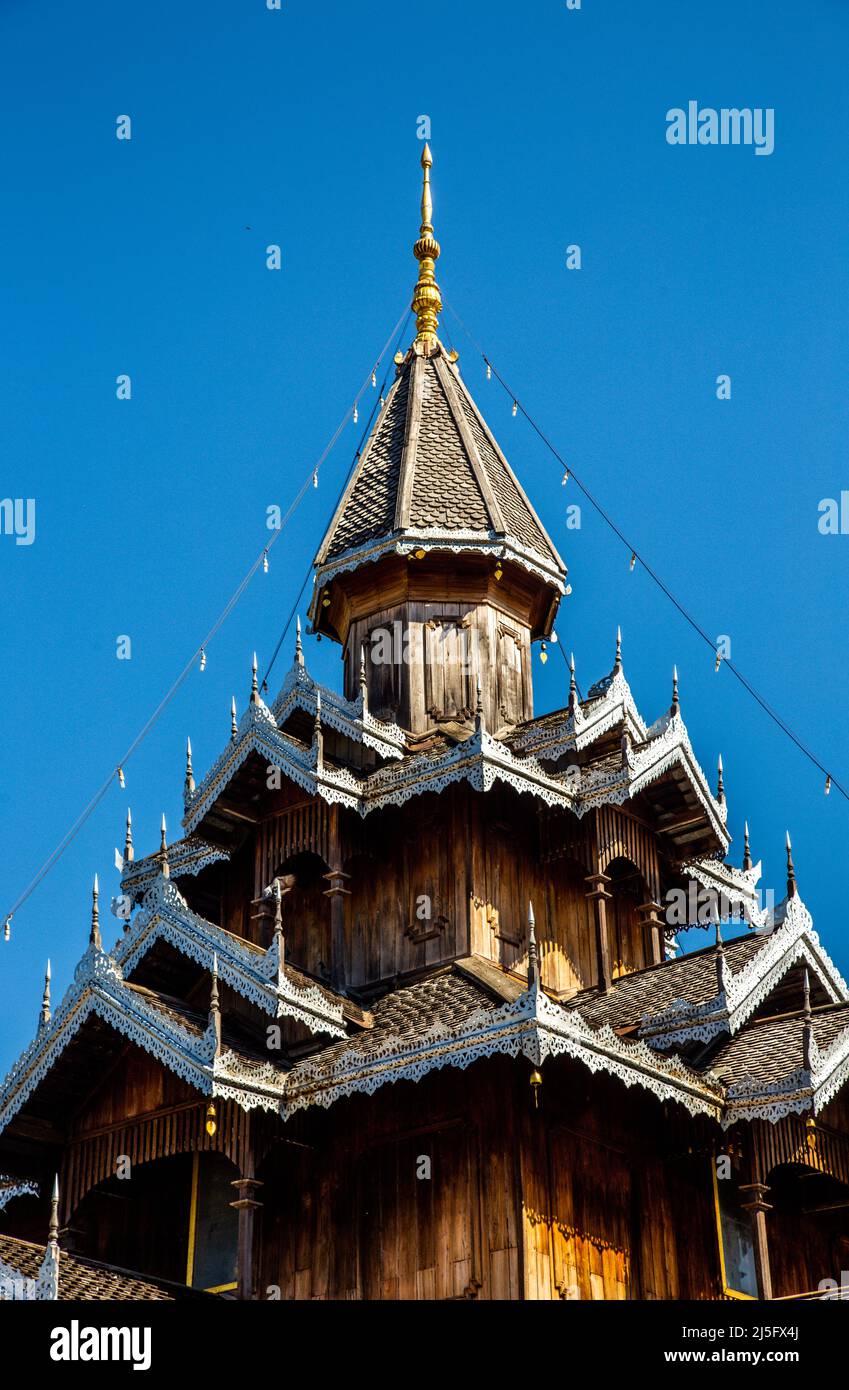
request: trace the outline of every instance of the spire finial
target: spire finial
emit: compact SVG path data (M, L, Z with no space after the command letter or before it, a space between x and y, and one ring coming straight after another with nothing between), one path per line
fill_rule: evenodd
M302 643L302 633L300 616L298 615L296 619L296 628L295 659L297 665L304 666L304 661Z
M532 901L529 900L528 909L528 968L527 977L529 986L536 985L538 981L538 964L537 943L535 929L535 919Z
M186 767L185 782L185 792L186 796L192 795L195 790L195 784L193 772L191 739L187 737Z
M132 828L132 821L131 808L127 809L124 852L124 858L125 864L130 864L134 862L134 850Z
M792 857L792 848L789 830L786 834L787 876L787 898L794 898L797 894L797 885L794 865Z
M44 988L39 1023L39 1028L45 1027L50 1022L51 1014L51 964L48 957L44 980Z
M429 146L425 144L421 157L423 175L420 235L413 248L415 258L419 263L419 276L415 287L411 306L416 315L417 341L429 348L435 344L438 316L442 308L441 294L435 279L435 263L440 254L440 247L433 234L432 216L433 211L430 182L430 170L434 161Z
M724 806L726 800L724 788L723 769L723 761L720 753L718 760L717 803Z
M219 1054L221 1046L221 1019L218 980L218 959L217 952L214 952L212 966L209 1017L209 1027L213 1032L215 1040L215 1056Z
M804 1015L806 1020L810 1020L811 1016L810 981L808 968L806 967L804 971L803 980L803 999Z
M483 700L482 683L479 669L476 675L476 695L475 720L477 728L482 728L483 724L483 717L484 711Z
M673 681L672 694L671 715L676 715L680 712L679 691L677 665L673 666Z
M102 949L102 942L99 924L99 883L97 874L95 874L93 883L92 896L91 925L89 943L94 946L99 950Z
M238 724L235 695L231 700L231 739L236 739L238 734Z
M48 1243L54 1245L58 1244L59 1232L59 1194L58 1173L54 1177L54 1182L52 1190L50 1218L48 1234Z
M621 655L622 644L621 627L617 625L616 646L614 671L619 672L622 668L622 653Z
M747 822L744 822L744 841L743 860L742 867L745 872L752 868L752 862L750 848L749 828Z
M252 661L252 678L250 702L255 705L259 702L259 694L257 676L257 670L258 670L256 653L254 651Z
M569 702L569 709L573 714L576 709L578 703L576 677L575 674L575 663L574 654L570 653L569 665L570 673Z
M166 819L163 811L161 822L160 864L161 873L164 878L170 878L170 868L168 859Z

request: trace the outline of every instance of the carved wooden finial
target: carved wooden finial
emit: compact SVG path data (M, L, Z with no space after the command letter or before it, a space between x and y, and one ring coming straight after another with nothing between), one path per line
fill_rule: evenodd
M236 740L238 733L238 725L236 703L235 696L233 696L231 700L231 739Z
M792 855L792 848L789 830L786 835L787 877L787 898L794 898L797 894L797 884L794 865Z
M304 666L304 661L302 642L302 633L300 616L298 615L296 619L296 628L295 659L297 665Z
M724 787L723 768L723 761L720 753L718 760L717 803L724 806L726 800Z
M570 676L569 699L569 709L573 714L577 708L578 702L577 688L575 672L575 663L574 654L571 652L569 662Z
M58 1174L55 1174L51 1197L51 1205L48 1235L48 1243L54 1245L58 1245L59 1233L59 1189Z
M537 943L535 929L535 919L533 905L529 900L528 909L528 986L538 983L538 964Z
M255 651L252 660L252 677L250 701L254 705L259 703L259 693L257 675L257 657Z
M680 711L679 690L677 664L673 668L672 702L670 711L673 716L678 714Z
M617 629L614 671L619 672L622 668L622 646L621 627L618 626Z
M51 1014L51 964L48 958L44 980L44 986L42 1002L39 1021L39 1028L43 1028L50 1022Z
M744 822L744 846L742 867L745 872L752 868L752 861L750 849L749 827L747 822Z
M97 874L95 874L93 883L92 896L91 923L89 942L98 949L102 949L102 942L99 923L99 883Z
M193 773L191 740L187 737L186 767L185 780L185 794L187 797L193 794L195 790L195 782Z
M134 862L134 850L132 828L132 819L130 807L127 812L125 835L124 855L123 856L125 864L130 864Z
M160 855L160 870L163 877L170 878L170 867L168 857L166 822L165 814L163 813L161 821L161 839L159 855Z
M214 952L211 976L211 982L209 1016L209 1027L213 1031L215 1039L215 1056L219 1054L221 1046L221 1018L218 979L218 959L217 952Z

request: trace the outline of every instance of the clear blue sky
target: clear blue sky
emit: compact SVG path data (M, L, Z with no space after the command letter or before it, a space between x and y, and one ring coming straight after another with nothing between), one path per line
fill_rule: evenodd
M0 911L13 901L140 727L263 543L266 506L286 506L345 410L412 291L419 177L416 117L431 116L440 284L501 371L592 488L710 632L732 636L732 656L838 776L849 782L846 615L849 537L819 535L817 503L847 488L847 7L838 0L721 0L701 7L672 0L585 0L577 13L560 1L462 0L461 4L286 0L278 13L259 0L82 5L5 1L0 16L5 361L0 495L36 498L37 540L27 548L0 536L2 723L0 730ZM734 684L617 543L587 509L581 531L566 531L560 474L463 339L456 338L467 380L569 563L574 590L557 623L584 687L611 665L616 622L622 623L626 670L642 711L653 719L668 703L672 663L678 661L684 714L706 771L723 752L736 863L746 816L769 884L782 885L784 828L792 830L801 889L829 949L849 972L843 881L849 810ZM7 1064L35 1029L45 957L52 956L57 999L87 941L90 879L99 870L105 902L118 886L112 858L131 804L140 854L155 849L161 811L178 834L186 733L201 774L228 738L230 694L248 698L251 650L270 655L357 443L351 423L291 529L181 693L64 858L15 919L12 942L0 945L0 1066ZM695 99L703 106L774 107L776 150L668 146L665 112ZM538 712L563 703L565 666L535 664ZM338 649L307 641L308 661L324 679L339 680ZM115 400L115 376L132 375L133 401ZM281 273L265 269L266 244L283 246ZM568 244L582 245L583 269L564 268ZM116 660L117 635L131 635L133 660ZM120 114L132 116L132 142L114 138ZM718 374L731 374L732 400L716 401Z

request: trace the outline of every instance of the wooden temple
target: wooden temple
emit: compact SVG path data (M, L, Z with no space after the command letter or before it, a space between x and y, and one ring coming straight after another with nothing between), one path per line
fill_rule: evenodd
M341 647L343 691L320 686L307 671L299 626L291 669L273 700L256 681L220 755L198 781L189 755L182 836L137 859L128 820L122 890L133 905L116 943L104 943L96 888L86 948L66 996L53 1008L48 978L34 1036L0 1088L0 1298L178 1298L206 1293L224 1299L695 1299L812 1297L849 1266L849 989L820 943L798 888L788 843L787 897L770 911L762 906L747 837L740 868L730 864L725 790L710 786L690 745L675 680L669 707L648 724L633 701L618 640L611 670L581 695L573 663L565 707L534 716L532 649L551 640L566 568L437 333L440 304L426 147L413 344L396 358L395 378L317 554L310 630ZM667 905L693 889L715 909L706 947L676 953Z

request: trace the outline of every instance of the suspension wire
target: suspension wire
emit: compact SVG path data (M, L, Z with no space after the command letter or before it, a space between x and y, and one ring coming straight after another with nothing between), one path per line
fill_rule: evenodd
M258 569L263 566L271 549L296 511L339 438L350 416L350 408L346 408L345 414L287 510L281 521L252 563L203 639L195 648L178 675L118 762L111 769L107 777L74 821L66 833L13 904L4 919L4 934L8 940L12 917L28 899L65 852L103 799L115 779L122 780L123 770L172 701L199 659L203 660L207 648L237 605ZM367 390L390 345L404 330L410 312L406 309L399 318L354 399L355 408Z
M572 480L587 500L628 551L633 566L638 562L648 575L690 626L711 649L715 657L719 657L716 643L681 602L640 552L627 538L607 511L565 460L512 390L451 304L445 301L446 305L482 359L489 373L494 376L514 405L564 471L564 475ZM849 802L849 792L797 735L729 657L720 657L721 661L760 707L797 748L826 777L826 789L833 787Z

